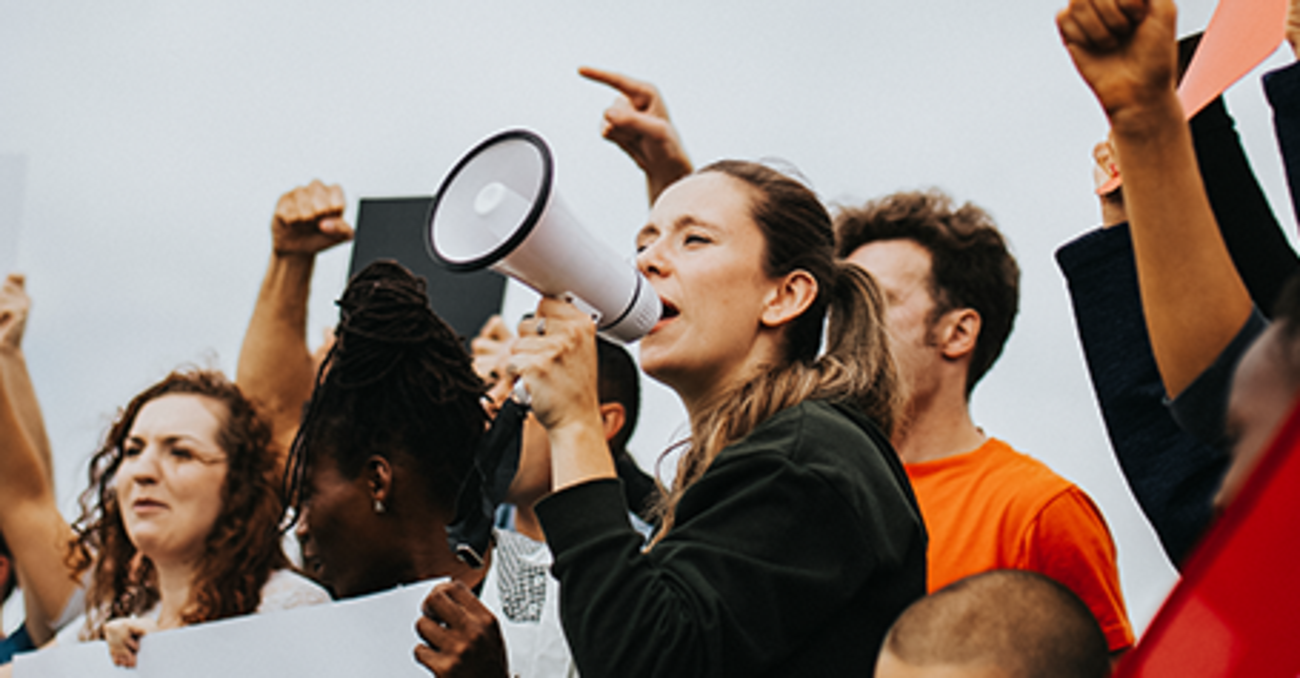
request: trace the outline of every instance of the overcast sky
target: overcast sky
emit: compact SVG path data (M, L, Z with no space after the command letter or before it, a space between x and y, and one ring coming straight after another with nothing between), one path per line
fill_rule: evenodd
M728 1L639 3L382 1L372 3L142 0L43 2L0 1L0 264L26 271L34 304L25 346L55 448L60 496L66 508L84 486L85 462L119 405L179 364L194 363L232 370L269 251L269 219L278 194L314 178L343 184L353 208L360 197L431 194L451 164L476 141L507 126L527 126L547 137L558 159L558 184L573 212L610 245L631 255L633 234L645 219L644 181L633 163L598 135L601 113L614 94L575 75L581 63L623 71L658 83L695 160L780 158L796 166L828 202L852 203L898 190L936 186L988 209L1009 237L1023 269L1021 312L1007 351L973 397L976 423L1082 485L1101 505L1119 545L1121 576L1133 618L1145 624L1175 576L1123 484L1097 412L1053 250L1098 223L1090 175L1090 147L1106 133L1105 120L1061 48L1052 19L1061 2L973 3L960 0L772 3ZM1230 92L1229 103L1261 180L1289 234L1295 230L1257 69ZM648 397L633 449L646 464L686 429L675 397L647 380ZM346 281L347 247L326 254L318 264L310 323L312 340L336 318L332 302ZM1182 6L1181 33L1204 28L1214 3L1200 0ZM516 314L529 304L526 294L509 292L507 310ZM1280 50L1264 68L1286 63Z

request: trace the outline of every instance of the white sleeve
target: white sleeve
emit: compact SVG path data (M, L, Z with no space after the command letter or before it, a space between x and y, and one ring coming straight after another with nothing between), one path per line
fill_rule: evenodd
M273 572L261 591L261 601L257 609L258 613L281 611L298 607L329 602L331 598L326 590L305 577L290 570L283 569Z

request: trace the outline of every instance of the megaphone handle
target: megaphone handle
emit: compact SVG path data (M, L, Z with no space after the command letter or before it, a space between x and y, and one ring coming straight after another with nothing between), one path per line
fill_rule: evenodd
M599 326L602 315L600 311L573 293L570 292L563 295L564 300L572 304L579 310L591 317L594 322Z

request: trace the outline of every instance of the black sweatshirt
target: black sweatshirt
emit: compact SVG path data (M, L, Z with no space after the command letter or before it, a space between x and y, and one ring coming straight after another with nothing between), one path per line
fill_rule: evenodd
M541 501L536 509L555 557L553 571L561 583L561 615L572 652L583 678L653 676L871 675L884 633L905 607L926 593L926 534L908 480L890 444L866 417L846 406L811 400L773 415L743 440L722 450L699 480L686 491L676 510L676 525L650 552L642 552L642 537L629 526L618 480L595 481L567 488Z

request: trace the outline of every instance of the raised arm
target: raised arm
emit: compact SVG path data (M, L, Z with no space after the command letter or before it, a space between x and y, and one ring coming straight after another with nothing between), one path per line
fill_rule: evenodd
M346 205L341 187L314 181L309 185L296 188L280 196L272 221L272 255L241 349L237 367L236 382L246 395L261 405L271 420L274 441L283 462L299 425L303 405L309 397L313 387L314 369L306 338L307 308L315 259L318 253L352 237L352 230L342 217Z
M578 72L584 77L612 87L620 92L620 96L605 112L602 133L605 138L615 143L634 160L646 175L649 202L653 204L661 192L674 182L692 172L693 167L677 132L670 119L662 96L653 84L637 80L621 74L583 66Z
M4 386L12 396L14 406L21 425L35 448L42 462L49 483L53 483L53 465L50 445L37 397L27 367L21 346L31 301L25 290L25 278L20 274L10 274L0 288L0 360L3 364Z
M1081 75L1095 93L1110 120L1114 144L1125 179L1125 204L1130 221L1141 293L1152 349L1168 395L1177 395L1215 360L1250 316L1252 303L1220 236L1199 175L1189 131L1173 85L1176 61L1175 28L1176 8L1171 0L1073 0L1056 16L1062 38Z
M21 353L16 349L20 342L27 305L21 279L11 276L5 286L3 296L5 310L0 310L0 336L3 340L5 357L0 360L0 498L0 529L9 545L19 580L23 588L26 610L26 627L34 643L40 645L53 636L52 622L58 619L76 585L64 559L73 532L58 510L51 480L47 446L43 456L30 429L39 427L42 441L44 433Z
M1211 517L1211 503L1229 462L1227 452L1203 434L1211 428L1222 429L1224 413L1191 412L1191 420L1206 423L1185 431L1178 423L1188 421L1183 405L1202 402L1197 394L1215 390L1216 384L1203 373L1178 399L1178 421L1164 402L1165 389L1151 351L1121 188L1101 196L1103 228L1089 232L1058 249L1057 259L1067 279L1081 343L1114 452L1137 501L1155 529L1172 561L1178 565L1197 541ZM1203 184L1226 247L1255 305L1268 313L1285 280L1300 267L1254 175L1222 95L1209 103L1188 122ZM1099 187L1119 173L1119 163L1108 140L1094 147L1094 178ZM1189 62L1200 35L1179 40L1180 64ZM1279 110L1279 123L1290 117Z

